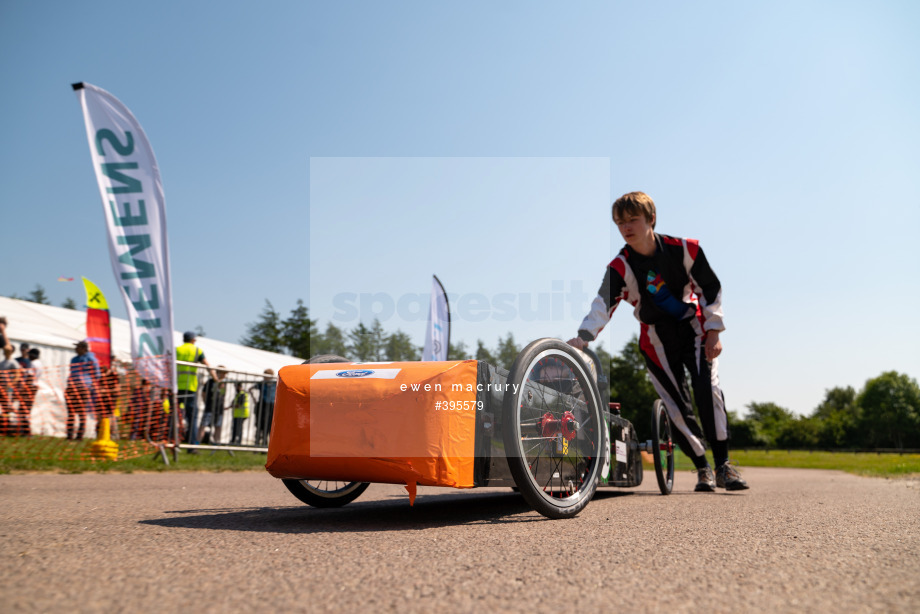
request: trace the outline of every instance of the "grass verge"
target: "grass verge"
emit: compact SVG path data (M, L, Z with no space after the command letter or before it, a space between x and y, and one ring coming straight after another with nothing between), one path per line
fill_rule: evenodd
M783 467L839 470L862 476L894 478L920 475L920 454L871 453L783 450L766 451L760 450L745 451L736 450L731 452L731 461L740 468L749 467ZM676 471L694 470L693 462L678 449L675 456ZM646 468L653 468L650 463Z
M878 477L902 477L920 473L920 454L874 453L835 452L819 451L761 451L746 451L740 450L731 452L732 460L739 466L789 467L839 470L859 475Z
M31 472L79 473L88 472L124 472L205 471L263 471L267 455L259 452L238 452L200 450L198 454L180 452L178 462L174 462L171 453L166 453L171 463L167 466L158 454L149 453L139 457L115 461L104 461L78 458L89 442L70 442L48 437L49 442L43 442L37 438L19 440L14 438L0 438L0 474ZM889 478L920 475L920 454L866 453L810 451L752 451L736 450L731 453L732 460L738 467L786 467L840 470L858 475ZM693 470L693 464L687 456L676 450L676 470ZM649 462L645 468L654 470ZM51 455L51 444L56 453Z
M115 461L94 460L90 458L87 449L91 442L70 442L57 438L49 444L38 438L22 439L0 438L0 474L32 472L76 473L93 472L123 472L207 471L211 472L265 470L266 454L261 452L221 451L199 450L197 455L181 451L178 456L178 462L174 461L171 451L167 451L168 465L164 463L161 456L151 451L139 456Z

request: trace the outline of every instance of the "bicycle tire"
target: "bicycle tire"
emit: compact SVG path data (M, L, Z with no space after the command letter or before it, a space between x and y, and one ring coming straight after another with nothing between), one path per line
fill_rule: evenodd
M557 339L538 339L525 347L515 359L507 380L508 386L503 399L503 438L510 471L521 494L533 509L547 517L557 519L574 517L589 503L597 488L602 468L609 463L609 446L596 384L582 358L567 344ZM552 428L560 428L559 433L550 435Z
M314 507L323 508L341 507L357 499L368 487L370 483L322 480L294 479L283 479L282 481L289 491L302 502ZM343 485L330 488L329 485Z
M341 507L353 501L365 491L370 484L363 482L352 482L328 480L300 479L282 479L283 483L291 493L301 501L314 507L323 508ZM351 362L347 358L332 354L316 355L302 364L321 364ZM326 485L325 489L320 485Z
M671 436L671 422L664 404L660 399L655 401L653 407L652 418L653 448L652 452L656 475L661 494L668 495L672 492L674 479L674 446Z

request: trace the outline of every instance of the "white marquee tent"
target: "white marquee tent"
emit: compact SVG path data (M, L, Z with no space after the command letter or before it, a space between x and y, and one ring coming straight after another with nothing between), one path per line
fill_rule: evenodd
M44 366L66 365L75 354L74 344L86 338L86 311L43 305L27 301L0 297L0 315L8 319L7 336L16 349L24 341L41 350L41 360ZM224 365L230 370L253 374L262 374L266 368L271 368L276 374L282 366L302 363L304 359L265 351L199 336L196 345L201 348L211 366ZM129 323L125 319L112 318L112 351L116 360L127 362L131 361ZM182 344L182 332L173 332L176 346Z
M75 343L86 338L86 312L34 303L0 296L0 316L5 316L8 322L6 333L18 356L19 343L26 342L41 351L41 363L46 370L63 370L76 354L74 348ZM282 366L301 364L303 359L203 337L199 337L196 344L203 350L205 358L212 367L222 365L229 371L259 379L267 367L277 374ZM32 434L63 436L66 413L63 406L63 382L61 377L55 383L49 376L39 379L39 389L32 412ZM131 362L129 324L127 320L111 318L113 359L122 362ZM173 332L176 346L182 344L182 332Z

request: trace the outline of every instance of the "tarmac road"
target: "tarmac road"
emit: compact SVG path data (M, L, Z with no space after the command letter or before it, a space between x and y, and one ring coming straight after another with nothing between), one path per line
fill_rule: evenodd
M508 489L421 489L413 509L402 486L374 485L355 502L339 510L320 510L301 505L278 481L263 473L0 475L0 612L44 612L409 611L658 611L758 612L763 611L920 612L920 480L881 480L817 470L747 468L743 472L753 489L742 493L693 494L694 474L680 472L673 496L660 496L652 474L639 489L603 489L578 517L564 521L545 520Z

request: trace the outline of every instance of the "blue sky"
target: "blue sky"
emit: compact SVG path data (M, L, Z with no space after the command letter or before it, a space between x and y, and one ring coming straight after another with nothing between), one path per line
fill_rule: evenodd
M285 315L303 297L322 324L353 325L334 304L393 301L386 330L402 329L422 344L423 323L394 309L429 291L433 272L469 309L456 320L453 339L490 344L510 331L520 343L541 336L572 336L580 320L568 308L589 300L618 241L608 215L611 198L638 188L652 195L659 207L659 231L699 239L723 283L727 330L721 372L729 407L740 410L750 401L774 401L799 413L809 413L831 386L853 385L892 369L920 378L916 229L920 220L920 8L913 2L636 3L479 2L219 3L30 2L7 0L0 5L0 69L5 91L0 133L5 264L0 293L25 295L39 282L57 305L69 296L82 302L81 287L55 281L59 276L91 278L107 295L116 315L124 313L109 263L101 209L73 81L90 82L119 96L141 122L157 155L166 194L177 328L203 327L211 337L235 342L269 299ZM603 337L606 348L618 350L638 328L629 310L620 308Z

